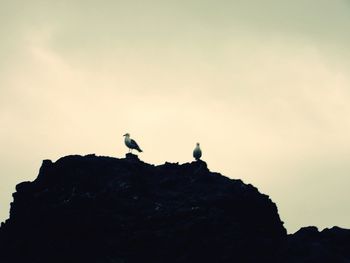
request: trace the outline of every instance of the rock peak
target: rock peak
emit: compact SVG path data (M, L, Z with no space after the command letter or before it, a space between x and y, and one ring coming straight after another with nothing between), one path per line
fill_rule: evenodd
M131 153L127 153L125 158L128 160L131 160L140 161L139 157L137 157L139 156Z

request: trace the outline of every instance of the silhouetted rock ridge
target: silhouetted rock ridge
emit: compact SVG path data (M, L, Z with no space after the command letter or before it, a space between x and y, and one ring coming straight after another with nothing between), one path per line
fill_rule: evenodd
M24 182L17 185L10 211L10 218L0 227L0 261L5 263L16 262L34 263L77 262L115 262L121 263L148 262L152 263L219 262L303 262L292 257L290 253L297 253L304 250L298 246L307 239L310 233L288 237L278 214L277 208L267 195L261 194L254 186L245 184L240 180L234 180L209 171L205 162L199 161L184 164L170 163L156 166L141 162L136 155L128 154L125 159L91 156L66 156L53 163L49 160L44 160L38 176L33 182ZM340 234L348 238L349 233L345 230Z

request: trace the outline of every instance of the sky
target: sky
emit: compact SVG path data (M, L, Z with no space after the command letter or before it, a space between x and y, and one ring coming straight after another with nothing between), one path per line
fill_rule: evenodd
M346 0L241 0L157 0L143 1L99 0L31 0L0 0L0 222L8 218L9 206L16 183L35 180L43 159L56 160L65 155L94 153L98 155L124 158L126 151L122 135L128 131L144 151L140 156L143 161L155 164L192 161L192 152L196 142L201 142L203 157L211 170L254 185L277 204L280 216L290 234L304 226L315 225L321 229L336 225L350 229L350 174L350 15L350 1Z

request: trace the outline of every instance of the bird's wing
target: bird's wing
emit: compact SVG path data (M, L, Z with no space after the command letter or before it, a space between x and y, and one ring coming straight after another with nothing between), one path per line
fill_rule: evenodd
M135 140L131 139L130 144L131 142L132 147L136 148L134 149L138 148L139 148L139 147Z

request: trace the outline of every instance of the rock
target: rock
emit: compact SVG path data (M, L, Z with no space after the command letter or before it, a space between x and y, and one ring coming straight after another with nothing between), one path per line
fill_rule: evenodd
M284 254L284 262L297 263L309 263L326 262L343 263L350 262L350 230L335 227L331 229L324 229L320 233L316 227L311 226L302 228L293 235L289 235L287 245L287 250L283 252Z
M129 160L136 161L140 161L137 155L135 155L131 153L127 153L126 155L126 159Z
M125 263L148 262L156 263L215 262L305 262L295 260L305 258L303 253L321 238L340 245L338 250L329 250L329 255L349 255L345 250L349 232L337 228L320 232L312 227L300 231L293 236L288 236L278 213L276 205L265 195L260 193L254 186L245 184L240 180L234 180L209 171L205 162L199 161L183 164L171 163L155 166L143 162L135 155L128 153L125 159L91 156L65 156L54 163L48 160L44 161L37 178L32 182L24 182L17 185L10 211L10 218L0 227L0 262L9 263L24 262L28 263L85 262L121 262ZM327 242L321 241L321 246L331 247ZM317 259L318 253L310 252ZM316 247L313 251L318 251L317 242Z

